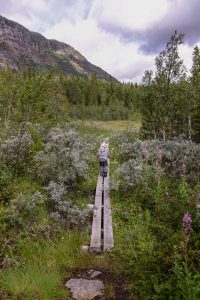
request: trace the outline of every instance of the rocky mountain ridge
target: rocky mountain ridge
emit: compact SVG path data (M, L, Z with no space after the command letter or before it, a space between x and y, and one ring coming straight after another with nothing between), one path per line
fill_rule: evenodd
M100 68L92 64L81 54L69 45L56 40L48 39L38 33L30 31L21 25L2 16L0 16L0 70L8 67L13 70L18 72L23 71L29 67L39 70L56 66L58 70L68 75L77 75L90 77L95 73L98 79L109 80L109 79L116 80L115 78Z

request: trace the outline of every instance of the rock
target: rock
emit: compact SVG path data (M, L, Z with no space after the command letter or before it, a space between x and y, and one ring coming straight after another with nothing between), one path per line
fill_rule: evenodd
M81 279L71 279L67 282L65 286L71 290L73 298L79 300L89 300L93 299L97 296L102 296L103 294L104 285L102 281L98 280L90 280L79 278Z
M89 274L91 279L92 279L100 275L101 273L102 275L102 272L93 270L89 270L88 273Z
M90 276L92 279L100 275L102 273L99 271L94 271Z
M89 246L85 245L84 244L81 248L82 251L84 252L88 252L89 250Z
M93 210L95 205L93 204L88 204L88 208L92 210Z
M102 273L99 271L95 271L89 276L92 278L94 278L100 275Z

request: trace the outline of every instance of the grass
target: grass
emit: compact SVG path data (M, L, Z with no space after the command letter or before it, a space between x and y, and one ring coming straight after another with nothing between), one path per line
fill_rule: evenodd
M64 279L69 278L72 270L78 268L85 268L93 265L95 257L89 254L80 252L84 236L83 238L79 232L64 232L60 237L53 241L46 240L42 239L35 242L27 242L23 241L19 242L19 251L20 255L18 260L19 265L15 267L11 267L7 268L0 273L0 285L2 286L5 297L4 299L9 296L13 299L39 299L43 300L64 299L68 296L68 292L62 283Z
M21 193L27 193L32 194L38 191L42 191L42 186L38 183L26 177L16 177L18 178L14 178L12 182L11 181L8 188L9 190L11 195L15 196Z
M14 267L7 267L0 272L0 285L4 294L3 299L25 299L29 300L36 299L40 300L65 299L69 296L69 292L64 286L64 282L73 275L75 270L88 269L96 269L107 270L114 275L119 274L121 268L111 256L115 257L115 253L107 254L96 256L91 254L81 252L81 246L88 243L90 238L90 233L76 232L64 232L54 239L50 240L42 238L36 241L31 240L23 241L19 234L16 247L18 255L17 258L18 264ZM81 132L96 136L97 146L101 139L108 136L110 132L121 131L131 128L140 128L140 118L134 121L123 120L115 121L99 121L95 122L85 121L81 121L82 127L79 124ZM94 189L95 190L98 171L98 162L96 159L91 166L89 179L81 183L77 191L75 203L81 208L86 207L88 202L91 202ZM25 192L30 191L33 193L37 190L41 190L40 183L32 183L29 179L19 178L9 185L11 185L13 195L17 194L21 191ZM112 296L113 292L112 284L105 287L105 292L106 296ZM116 166L114 163L115 151L115 145L112 149L112 170L114 173ZM119 249L122 240L117 240ZM123 233L120 238L124 239ZM96 154L96 150L94 150L94 157ZM117 222L115 224L117 230Z
M62 299L67 296L68 296L68 292L62 286L62 279L60 275L57 271L51 272L46 272L41 268L33 264L29 264L24 267L15 269L14 271L8 270L6 271L1 282L4 288L9 294L12 298L9 299L40 299L49 300L58 299Z
M121 120L103 121L85 121L85 124L88 126L94 126L101 129L111 131L118 131L122 132L127 130L130 129L137 131L139 131L139 130L141 126L141 121L139 116L134 120Z
M70 278L75 270L88 269L94 269L97 267L108 268L106 256L96 256L90 253L85 253L81 251L81 247L85 242L88 237L83 233L75 231L71 231L67 232L64 232L55 239L53 240L49 240L42 238L37 241L19 241L18 248L19 255L17 259L18 263L15 267L7 267L0 272L0 296L2 300L10 299L43 300L51 300L55 299L59 300L68 299L69 292L64 285L68 278Z
M104 289L104 293L106 297L107 298L113 298L115 296L113 286L111 284L107 283L107 285L106 283Z
M90 128L90 132L93 127L93 133L97 134L97 135L106 131L116 132L117 131L122 132L127 130L130 129L138 132L140 130L141 126L141 116L139 113L135 113L130 120L119 120L99 121L87 120L83 121L81 120L82 125L86 127L88 131L88 127Z

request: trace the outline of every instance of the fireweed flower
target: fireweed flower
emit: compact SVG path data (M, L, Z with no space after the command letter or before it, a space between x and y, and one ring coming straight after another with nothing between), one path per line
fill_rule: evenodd
M185 234L190 235L193 230L191 225L192 221L192 218L190 214L186 213L185 215L184 213L183 220L183 226Z

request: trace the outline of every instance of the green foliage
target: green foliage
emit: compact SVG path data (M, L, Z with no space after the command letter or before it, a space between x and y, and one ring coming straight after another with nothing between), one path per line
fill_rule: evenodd
M117 120L131 118L139 106L139 100L140 90L139 86L131 84L121 84L117 82L97 80L95 75L88 79L81 77L67 77L63 75L59 76L53 69L36 75L31 71L26 74L15 74L10 71L2 71L0 74L0 107L3 107L0 111L0 125L9 128L14 124L31 122L33 123L37 122L47 125L55 125L59 122L65 122L68 118L75 119L110 120Z
M7 299L63 299L68 297L68 293L65 289L63 283L75 270L97 267L122 277L133 299L137 295L139 299L200 299L199 273L199 260L200 250L199 227L200 206L199 189L199 145L191 141L192 138L197 141L199 136L199 97L200 93L199 70L199 47L195 47L193 55L193 64L190 78L185 77L183 63L178 54L178 48L184 36L174 32L165 48L156 59L156 74L146 71L141 85L125 84L109 81L98 81L95 75L90 79L60 75L51 71L36 75L30 72L26 74L15 74L9 71L0 72L0 122L1 132L0 155L1 160L0 167L0 247L1 269L0 275L1 297ZM115 132L110 137L110 171L112 176L110 184L114 227L115 248L109 253L98 257L80 252L81 244L89 242L90 228L84 233L84 225L90 219L88 210L83 209L93 198L98 166L95 145L108 136L109 130L118 130L136 116L137 109L142 115L142 136L151 139L141 140L141 133L128 130L122 134ZM186 233L182 218L186 214L191 215L192 221L190 234ZM85 120L65 124L69 118ZM107 285L107 294L112 297L112 288ZM85 119L105 121L93 123ZM107 122L114 119L123 121ZM76 228L76 232L69 231Z
M172 272L171 277L163 283L161 285L154 277L153 282L156 295L152 298L156 300L165 299L175 299L182 300L180 299L189 300L198 300L200 295L200 293L199 274L193 275L193 272L188 266L185 262L180 261L180 257L176 255L175 258L174 264L172 268Z
M44 184L48 184L51 180L59 183L62 182L70 189L82 178L86 178L87 173L88 169L88 165L90 158L90 151L92 150L93 146L91 142L89 143L87 139L79 135L75 130L71 129L62 129L58 127L51 129L47 134L45 138L44 149L38 153L34 158L37 176L41 179Z
M152 71L145 71L142 84L143 87L140 94L140 108L142 115L142 133L144 138L164 139L162 140L170 139L175 136L184 135L191 139L198 141L199 137L199 83L199 50L197 46L195 47L193 55L193 64L190 78L186 78L185 69L183 62L179 57L178 48L183 42L183 34L179 34L175 31L170 38L166 45L166 47L155 59L156 72L154 77Z
M15 74L10 71L2 71L0 74L0 107L2 107L0 114L1 124L8 128L14 123L15 124L38 121L42 123L57 122L67 118L68 112L68 103L58 77L51 71L36 76L33 74Z
M16 172L18 173L22 173L27 172L27 168L31 158L32 154L32 147L34 143L30 134L26 133L28 132L19 131L19 133L15 136L11 136L9 139L5 140L0 149L0 154L2 159L7 166L12 169Z
M200 88L200 58L200 50L198 46L197 45L194 47L193 56L193 64L191 70L191 81L194 87L198 89Z
M97 80L94 75L91 79L87 80L80 78L63 79L63 84L66 90L66 94L70 104L70 114L71 118L76 119L108 120L117 119L126 119L130 117L137 108L139 99L138 93L139 88L130 84L121 84L113 82L105 82Z
M119 171L122 175L122 179L126 186L132 186L143 181L143 176L147 173L150 178L158 179L162 174L166 174L175 180L181 179L185 176L188 181L196 183L199 179L198 164L200 158L199 155L199 145L187 140L179 139L165 142L155 140L145 141L137 140L132 143L129 142L121 143L120 148L121 157L125 162L120 166Z
M63 299L68 296L68 292L62 283L65 278L69 276L69 271L74 268L87 265L91 260L87 254L82 254L80 251L81 243L81 239L79 234L75 232L64 233L64 232L53 241L49 242L48 240L40 239L36 242L31 242L21 241L19 245L19 250L20 256L19 261L19 265L13 269L14 268L7 268L1 272L0 278L0 282L6 297L7 292L13 298L22 297L26 299L36 299L37 296L41 299Z
M87 209L82 211L72 203L69 200L67 196L67 192L66 187L62 184L58 184L54 182L51 181L46 189L48 191L49 195L47 203L49 210L51 213L51 217L54 223L61 223L61 222L69 228L75 227L75 226L80 228L82 227L85 221L85 217L90 213Z
M195 139L198 143L200 140L200 125L199 127L200 121L200 104L198 104L198 106L193 110L192 115L193 131L194 132L193 135L194 141Z
M7 188L10 183L12 179L12 175L10 171L7 167L6 165L1 162L0 163L0 200L4 200L4 201L8 198L9 194L9 190L8 192Z
M13 299L23 298L28 299L37 299L34 297L38 297L41 299L51 300L56 299L62 299L68 295L60 283L62 278L56 271L49 273L41 269L37 266L28 266L27 264L26 268L17 269L13 271L14 270L9 270L4 273L4 277L1 283L6 293L8 291L12 298ZM7 299L6 295L3 299Z
M133 297L137 294L140 299L198 299L199 295L198 269L199 265L196 258L199 253L199 217L197 205L199 197L199 173L197 166L199 159L199 146L194 143L180 139L163 142L154 140L150 141L139 141L135 135L122 135L117 141L115 145L120 153L118 160L121 164L118 169L119 173L114 176L119 188L111 193L115 240L115 247L110 255L115 268L122 274ZM185 235L183 228L183 215L188 212L192 215L192 226L193 230L190 236Z
M195 46L193 54L193 63L191 71L191 79L190 77L192 88L192 96L194 105L193 106L191 110L191 118L193 133L193 137L195 140L199 142L200 140L200 95L200 51L198 46Z
M9 226L19 226L22 228L26 226L33 226L33 222L38 222L40 214L42 210L41 208L44 203L44 199L43 195L39 192L34 193L36 194L30 195L26 195L20 194L17 198L12 200L9 205L6 206L3 217L8 227Z

